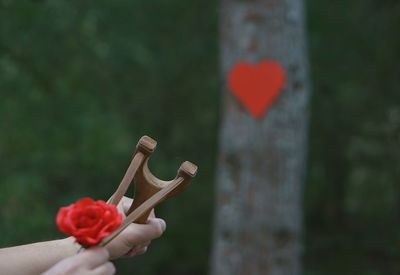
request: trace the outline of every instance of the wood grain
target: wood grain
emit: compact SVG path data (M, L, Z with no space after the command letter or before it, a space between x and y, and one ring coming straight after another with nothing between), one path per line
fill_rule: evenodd
M191 181L197 175L197 166L189 161L182 163L175 178L170 181L163 181L152 174L147 165L149 158L157 146L157 142L153 139L147 136L143 136L138 143L132 160L119 186L116 191L109 200L108 203L117 205L126 193L133 179L135 186L135 196L132 204L127 213L127 217L119 228L110 235L101 241L100 246L105 246L117 236L128 226L132 223L146 223L149 215L152 209L161 202L180 193Z

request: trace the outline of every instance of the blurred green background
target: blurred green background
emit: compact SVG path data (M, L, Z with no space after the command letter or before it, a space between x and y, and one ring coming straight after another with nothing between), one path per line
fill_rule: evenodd
M199 165L200 171L192 185L180 196L161 205L157 214L167 220L168 228L162 239L156 240L144 256L115 262L120 274L203 274L207 272L211 240L215 162L217 143L221 80L218 69L218 2L199 0L186 1L178 0L52 1L0 0L0 217L1 247L62 237L55 228L54 221L58 207L69 204L84 196L107 200L118 185L128 165L136 143L142 135L149 135L159 142L157 150L150 162L150 169L161 178L173 178L181 162L189 160ZM305 275L336 274L400 274L400 268L400 145L400 2L393 0L310 1L307 15L313 91L308 164L304 205L306 213L304 255Z

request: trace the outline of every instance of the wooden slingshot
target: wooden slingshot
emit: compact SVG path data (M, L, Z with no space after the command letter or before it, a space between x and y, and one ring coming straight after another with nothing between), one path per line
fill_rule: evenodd
M115 231L100 242L100 246L105 246L117 236L128 226L133 222L138 223L145 223L152 209L158 204L163 201L180 193L190 182L195 176L197 172L197 166L187 161L181 164L176 177L170 181L164 181L159 179L152 174L148 167L148 160L156 148L157 142L148 136L143 136L138 143L132 160L119 186L116 191L107 202L116 206L127 191L133 179L135 183L135 193L134 200L127 213L127 217L120 226Z

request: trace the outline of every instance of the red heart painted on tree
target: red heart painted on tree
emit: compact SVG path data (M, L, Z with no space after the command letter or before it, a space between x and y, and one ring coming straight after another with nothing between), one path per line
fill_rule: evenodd
M281 91L284 85L285 79L285 72L280 64L272 60L264 60L257 64L253 64L242 61L235 64L228 74L228 86L231 91L254 117L259 118L266 110Z

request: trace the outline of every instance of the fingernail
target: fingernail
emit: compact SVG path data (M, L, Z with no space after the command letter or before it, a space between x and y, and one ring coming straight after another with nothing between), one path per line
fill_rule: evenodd
M158 219L159 222L161 226L162 231L164 232L166 228L166 224L164 220L162 219Z
M130 203L125 201L124 203L123 201L123 208L125 209L129 209L130 207Z

